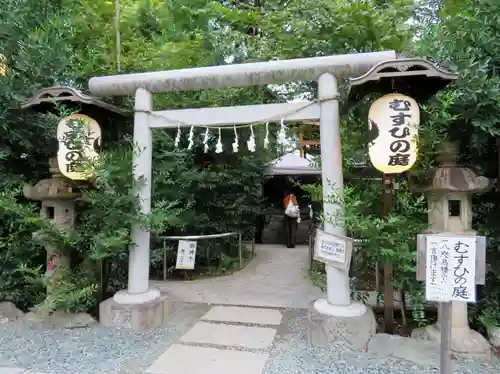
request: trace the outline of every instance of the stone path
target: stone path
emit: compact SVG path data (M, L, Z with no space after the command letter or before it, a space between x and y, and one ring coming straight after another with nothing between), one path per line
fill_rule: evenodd
M138 332L116 328L104 328L98 325L80 329L47 329L12 323L0 325L0 374L96 374L212 374L240 373L245 374L315 374L323 373L353 374L436 374L436 348L419 354L419 348L402 338L379 335L375 337L367 352L348 346L341 341L326 345L311 345L309 337L308 311L304 309L273 309L218 305L174 303L171 319L164 328ZM487 374L500 373L500 363L496 361L486 364L472 360L457 361L455 374Z
M276 327L280 325L282 320L282 314L279 310L228 306L214 306L186 333L180 338L180 342L172 345L146 370L147 373L156 374L233 374L237 372L241 374L261 374L269 357L269 352L277 332Z
M170 294L173 301L172 316L163 328L137 332L117 328L111 329L97 325L82 329L43 329L17 323L0 324L0 374L65 374L69 373L90 374L96 373L109 374L310 374L326 373L347 374L435 374L438 358L436 346L420 348L423 342L409 341L402 338L380 335L374 337L368 347L368 352L348 346L342 341L324 345L311 345L307 307L322 294L307 278L308 251L306 246L289 249L279 246L257 246L257 257L242 271L230 276L189 282L153 282L155 286ZM496 361L486 364L471 360L456 362L457 374L485 374L500 373L500 363Z
M315 299L323 297L323 293L308 280L308 246L298 246L292 249L279 245L256 245L256 256L247 267L240 271L228 276L191 281L152 281L151 284L177 301L229 305L260 306L282 308L308 308Z

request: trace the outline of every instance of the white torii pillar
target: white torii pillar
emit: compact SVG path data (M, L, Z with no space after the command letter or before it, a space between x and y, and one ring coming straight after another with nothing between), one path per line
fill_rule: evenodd
M173 128L189 126L231 126L235 124L262 122L279 122L282 118L286 121L320 120L322 175L325 215L332 216L341 211L343 207L330 203L329 198L334 192L338 197L343 198L343 179L340 130L338 80L353 76L360 76L378 63L397 58L394 51L376 52L276 61L228 65L90 78L89 84L90 92L97 96L135 95L134 140L139 149L134 158L134 177L138 183L141 213L148 214L151 209L152 128ZM240 106L233 107L153 111L152 93L251 86L256 85L281 84L296 81L317 81L319 92L318 103L310 102ZM130 249L128 289L114 295L114 301L119 304L136 305L153 301L160 296L159 291L149 288L150 232L140 227L132 227L132 240L135 245ZM315 304L315 309L322 314L338 317L354 317L362 315L367 311L363 304L351 302L348 272L327 265L327 300L318 300ZM345 235L344 227L334 223L325 223L325 232L337 235Z

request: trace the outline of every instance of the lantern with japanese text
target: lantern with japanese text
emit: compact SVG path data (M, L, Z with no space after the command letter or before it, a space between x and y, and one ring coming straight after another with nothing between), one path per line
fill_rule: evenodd
M371 105L368 116L369 136L369 156L374 167L383 173L388 174L394 174L401 173L408 170L413 166L417 159L418 151L417 143L418 137L418 128L420 120L420 113L418 104L413 98L401 94L393 93L382 96Z
M7 76L8 74L7 60L5 56L2 54L0 54L0 77L3 76Z
M349 79L350 86L349 90L348 101L353 102L360 102L370 95L383 95L371 105L368 117L368 140L369 156L374 167L383 174L384 195L383 208L384 216L388 218L392 209L393 189L393 174L403 173L411 168L417 160L418 152L418 128L420 120L420 113L418 103L424 103L458 77L456 73L446 71L432 62L421 58L399 58L395 60L385 61L373 67L366 73L361 76ZM387 260L384 264L384 332L390 334L394 332L394 313L393 264Z
M87 180L91 177L85 169L84 161L98 157L98 150L100 146L101 138L101 130L97 121L83 114L74 114L64 118L59 123L57 129L57 137L59 144L59 148L57 154L57 160L61 173L68 178L74 180Z
M50 177L39 181L35 184L26 184L23 190L24 196L31 200L40 201L40 216L51 221L59 229L63 231L69 231L73 229L77 214L76 200L80 195L79 188L81 183L75 183L74 180L85 180L91 177L90 173L84 171L82 160L97 157L97 152L101 144L101 133L112 143L130 134L132 130L129 119L131 115L128 111L69 86L54 86L43 88L21 104L22 108L59 117L61 113L61 105L67 110L73 110L75 114L61 119L57 127L56 135L58 142L57 155L55 149L50 151L49 167ZM66 272L71 272L71 259L67 252L51 241L42 241L47 252L46 273L47 280ZM107 278L105 274L106 264L104 260L98 260L97 267L100 290L99 300L105 300L107 286ZM65 285L59 282L49 281L47 285L47 301L52 302L58 291L57 287ZM2 66L2 60L0 54L0 70ZM35 235L35 239L40 237Z

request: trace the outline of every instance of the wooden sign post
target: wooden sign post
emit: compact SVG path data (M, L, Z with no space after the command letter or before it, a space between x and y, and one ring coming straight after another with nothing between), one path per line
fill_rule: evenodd
M441 344L440 355L440 374L452 374L451 359L452 307L452 301L471 303L476 303L476 284L485 284L486 248L486 238L482 236L467 236L450 233L443 233L439 234L422 234L417 236L417 280L425 281L425 289L426 301L439 302L440 314Z

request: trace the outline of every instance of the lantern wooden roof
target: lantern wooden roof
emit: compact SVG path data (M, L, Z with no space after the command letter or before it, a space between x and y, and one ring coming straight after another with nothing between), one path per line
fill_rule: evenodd
M21 108L37 107L42 110L47 110L47 104L53 107L56 103L63 102L71 102L89 107L96 107L121 115L130 115L131 113L123 109L87 94L75 88L68 86L54 86L52 87L44 88L39 91L31 98L21 104Z
M349 79L349 101L359 101L369 94L373 93L386 94L396 92L405 94L420 102L424 102L448 85L451 82L458 79L458 74L444 70L432 62L422 58L400 58L395 60L390 60L382 62L374 66L366 73L358 77Z

